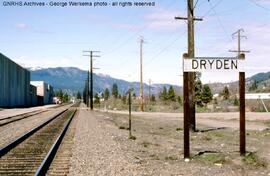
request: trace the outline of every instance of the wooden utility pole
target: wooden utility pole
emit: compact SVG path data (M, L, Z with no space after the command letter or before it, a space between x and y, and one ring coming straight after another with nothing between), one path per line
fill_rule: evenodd
M84 100L87 107L89 107L89 96L88 98L89 94L89 71L87 71L87 79L85 81L85 98L84 96L85 100Z
M93 68L93 58L96 57L101 57L97 55L93 55L93 53L98 53L101 51L82 51L85 53L90 53L90 55L83 55L85 56L89 56L90 58L90 109L93 110L93 69L99 69L97 68ZM88 75L88 88L89 86L89 73ZM88 90L89 92L89 89ZM89 108L89 105L88 106Z
M144 102L143 87L143 51L142 47L144 42L143 38L141 36L140 43L140 98L141 100L140 109L143 113L144 109Z
M183 82L184 104L184 158L190 158L190 153L189 134L189 129L196 131L195 110L195 83L194 85L195 79L195 73L185 72L183 74L184 77ZM195 53L194 48L194 21L202 21L202 19L200 18L195 18L194 15L194 10L195 8L193 4L193 0L187 0L187 17L175 17L175 19L186 20L188 21L188 53L183 55L183 59L186 58L194 58Z
M237 46L238 44L237 50L229 50L229 52L236 52L238 57L239 57L241 53L248 53L251 51L241 50L241 38L243 38L247 39L247 36L240 35L242 34L240 33L245 31L242 29L240 29L238 30L234 33L233 32L232 36L234 39L236 35L237 37Z
M188 58L194 58L195 53L194 48L194 21L201 21L204 19L200 18L195 18L194 15L194 10L195 8L193 4L193 0L187 0L187 17L175 17L175 19L186 20L188 21ZM195 79L195 73L188 73L187 76L188 76L189 92L190 96L189 97L189 106L188 108L190 109L189 114L189 121L190 125L189 127L194 131L196 131L195 109L195 83L194 85Z

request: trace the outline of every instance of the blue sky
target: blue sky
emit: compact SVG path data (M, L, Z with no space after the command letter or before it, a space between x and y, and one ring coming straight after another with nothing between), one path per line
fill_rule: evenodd
M1 21L0 36L0 52L26 67L43 67L74 66L86 70L89 66L89 59L83 56L82 50L100 50L101 57L94 60L94 66L100 68L96 72L110 75L114 77L131 81L139 81L139 37L143 36L145 40L144 49L144 83L151 79L153 83L168 83L182 85L181 55L187 50L187 26L185 22L173 20L175 16L186 16L186 0L156 0L156 7L100 7L96 8L84 7L3 7L2 0L0 6L0 17ZM195 12L196 16L203 17L204 21L195 23L195 56L235 56L227 51L237 47L237 41L231 38L231 34L240 28L245 29L244 33L248 38L242 40L242 49L251 51L246 57L245 63L247 76L260 72L270 71L269 51L270 37L270 0L209 0L198 0ZM203 83L216 82L226 82L238 79L238 73L203 73L202 77Z

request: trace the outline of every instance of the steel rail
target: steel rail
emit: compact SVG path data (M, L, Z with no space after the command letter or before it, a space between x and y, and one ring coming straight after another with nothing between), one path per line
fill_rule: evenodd
M4 155L9 151L15 147L29 137L42 128L58 117L62 114L68 110L69 109L64 109L64 110L58 113L48 120L40 125L36 127L24 134L20 136L4 146L0 148L0 157L2 157Z
M47 171L49 168L56 154L59 147L60 146L63 139L70 124L73 118L74 117L77 110L76 108L75 110L70 116L68 120L66 121L64 126L61 132L50 149L46 156L37 170L35 174L35 176L45 176Z
M2 123L0 123L0 127L3 126L4 126L11 123L21 120L34 116L42 113L47 112L47 110L43 110L45 111L39 111L32 114L28 113L30 114L28 115L24 114L24 115L18 115L6 118L2 120L2 118L0 121L11 119L10 121ZM22 116L21 118L13 119L12 121L12 118L15 118L20 116ZM23 116L25 115L26 115L26 116Z

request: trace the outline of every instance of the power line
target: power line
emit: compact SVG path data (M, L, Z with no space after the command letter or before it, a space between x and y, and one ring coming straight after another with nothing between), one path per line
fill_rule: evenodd
M258 7L259 7L269 12L270 12L270 9L265 7L258 3L253 0L247 0L252 3Z
M151 57L151 59L147 61L144 65L145 68L156 59L163 53L166 51L168 51L169 46L170 47L179 40L181 40L179 39L185 35L187 31L184 31L180 36L179 38L179 36L176 38L171 42L160 50L159 49L156 55L155 53L155 55ZM135 69L131 70L131 73L138 73L138 69L137 68L133 68Z
M218 4L222 2L222 0L220 0L214 7L210 1L208 1L211 7L211 9L214 13L217 19L220 26L225 34L228 38L231 43L232 41L232 40L229 36L229 35L222 22L221 21L221 20L215 9L215 8Z
M212 7L203 15L203 18L207 15L219 5L223 0L219 0L214 6L210 6ZM209 3L211 2L209 1L208 1ZM211 5L212 5L212 4L211 3Z
M103 54L103 56L108 55L114 53L120 48L122 47L129 41L133 38L137 36L148 27L156 21L157 21L158 18L157 17L153 19L148 23L146 24L140 29L132 35L125 40L119 45L118 45L114 48L110 50L110 51L105 54ZM174 3L175 5L176 1L171 1L171 3L167 6L166 10L167 10L171 8L173 5ZM165 11L165 10L161 10L164 11Z

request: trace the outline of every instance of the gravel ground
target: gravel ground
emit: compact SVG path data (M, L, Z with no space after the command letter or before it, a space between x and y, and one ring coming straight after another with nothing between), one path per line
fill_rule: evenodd
M53 109L49 111L36 115L30 117L25 119L14 122L4 126L0 127L0 147L10 142L19 136L23 134L42 123L43 122L44 122L62 110L66 108L62 107L61 108Z
M196 113L196 122L203 125L208 126L213 126L218 128L220 127L224 127L236 129L239 129L239 113L234 112L230 112L228 113ZM263 123L258 123L258 121L270 120L270 113L261 113L247 112L246 115L246 129L249 130L257 130L262 131L269 128L269 126L268 126ZM133 115L137 117L143 117L146 119L150 119L154 120L158 118L159 120L168 121L174 121L183 120L183 113L163 113L153 112L155 113L147 112L132 112ZM108 111L98 110L101 112L106 112L118 114L128 114L128 112L124 111Z
M145 175L144 171L141 169L138 158L134 160L130 153L125 153L121 148L120 144L114 139L125 137L119 132L118 128L112 125L104 123L98 119L98 115L96 113L81 109L78 116L78 123L76 128L76 132L74 141L73 154L71 161L70 175L77 175L75 176L84 175L124 175L122 176L134 175L134 173L141 175ZM116 132L118 135L116 136Z
M126 129L128 125L127 115L123 114L93 112L85 110L85 107L81 107L79 114L74 143L69 175L140 175L160 175L164 176L177 175L222 175L226 176L237 175L263 175L270 176L270 169L268 165L270 161L269 149L270 145L270 132L269 127L263 131L251 130L247 130L247 151L253 154L251 157L239 157L239 147L238 129L228 128L190 134L191 150L192 159L188 162L183 161L183 132L181 128L183 125L180 118L170 118L162 116L140 114L132 117L133 128L132 133L138 139L134 140L128 139L128 132ZM199 124L198 129L209 129L209 125ZM207 120L215 120L214 114ZM257 125L263 124L259 121Z

